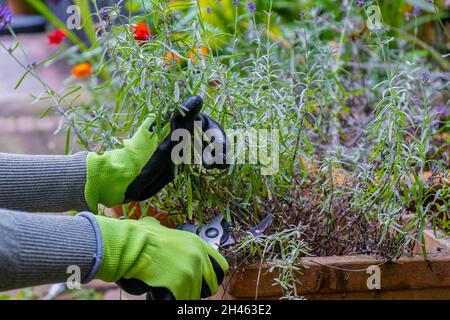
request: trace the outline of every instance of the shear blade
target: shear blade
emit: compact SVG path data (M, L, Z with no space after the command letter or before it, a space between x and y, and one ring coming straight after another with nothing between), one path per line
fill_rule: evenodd
M272 214L268 214L257 226L253 227L246 232L249 233L256 237L262 234L268 230L271 225L273 220L273 216Z
M254 237L260 236L260 235L265 233L270 227L273 221L273 216L272 214L268 214L259 224L253 227L245 232L241 232L237 235L235 236L230 236L225 243L222 244L223 247L227 246L232 245L242 240L246 235L250 234Z

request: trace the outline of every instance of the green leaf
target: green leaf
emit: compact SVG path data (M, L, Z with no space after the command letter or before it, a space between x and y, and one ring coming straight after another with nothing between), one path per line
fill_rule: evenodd
M192 177L188 176L187 181L187 197L188 197L187 201L188 211L188 215L189 219L192 219L193 215L193 200L192 183L191 178Z
M94 26L93 17L92 13L91 15L91 10L90 5L88 0L74 0L74 3L80 7L82 21L84 21L82 28L85 32L91 44L95 44L97 40L96 35L96 30Z
M177 81L175 81L174 84L174 102L177 103L180 101L180 89Z
M26 77L30 72L32 70L28 69L22 76L19 80L17 84L15 85L14 90L17 90L20 86Z
M65 155L68 155L70 152L70 145L71 131L71 127L69 127L67 131L66 139L65 144Z
M38 118L41 119L47 116L53 109L53 107L49 107L47 108L42 112L41 113Z

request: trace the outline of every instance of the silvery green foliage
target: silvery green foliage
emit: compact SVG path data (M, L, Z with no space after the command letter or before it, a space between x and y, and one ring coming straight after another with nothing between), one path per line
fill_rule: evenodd
M204 111L227 128L236 130L275 129L280 132L279 171L273 175L262 175L259 166L254 164L234 165L226 172L207 172L198 166L179 166L177 180L142 206L151 206L170 213L174 220L183 221L187 216L202 221L220 212L236 223L236 227L245 229L270 212L277 217L271 234L255 239L244 239L235 251L265 257L272 267L282 270L275 282L282 286L288 298L298 298L295 288L296 276L301 270L301 257L306 254L329 255L377 254L389 259L410 253L416 243L423 241L422 233L427 223L449 229L442 217L448 213L449 188L432 189L432 180L422 180L426 171L438 176L447 176L450 162L448 146L449 116L449 74L433 70L433 66L412 52L412 44L394 38L383 29L350 36L352 30L359 30L365 17L362 7L341 6L343 18L336 21L332 14L312 10L291 24L281 24L271 10L261 13L257 2L255 14L246 15L244 31L223 35L212 25L205 23L196 7L184 11L174 10L164 1L145 9L145 17L125 14L119 6L102 8L99 17L108 15L108 25L103 24L97 34L98 42L92 50L79 54L72 50L66 51L72 63L79 63L95 56L100 76L72 85L56 103L58 111L63 115L60 129L69 128L68 142L75 140L84 148L100 152L120 147L123 139L132 135L149 112L156 115L158 129L163 125L166 114L174 111L187 96L201 94L205 101ZM130 25L145 18L153 23L154 36L147 42L135 42ZM76 97L82 89L87 91L92 99L87 103L78 103ZM206 47L207 56L192 55L196 47ZM178 57L180 62L168 66L167 53ZM279 33L265 33L274 25L281 27ZM257 22L262 13L267 15L264 25ZM268 145L264 139L258 143Z
M424 81L424 67L422 60L404 58L411 47L381 32L353 41L342 41L342 30L361 23L360 18L349 15L343 21L333 21L327 14L313 16L282 28L285 42L266 36L263 29L268 25L257 25L250 19L247 31L218 49L209 40L209 31L197 14L187 14L174 20L161 7L153 13L161 17L157 38L142 45L136 44L127 32L127 27L117 27L102 35L100 49L104 58L100 67L107 68L113 76L105 85L91 84L96 103L69 110L90 147L105 150L121 145L116 137L130 135L148 112L156 113L159 119L177 107L182 98L200 93L206 100L205 111L230 129L277 129L280 133L280 172L271 176L263 176L256 165L235 165L227 172L208 173L197 167L180 167L176 182L148 203L183 219L187 212L194 212L195 218L201 220L222 211L243 227L270 212L278 217L273 235L260 239L244 241L243 246L255 254L264 256L283 271L276 283L284 286L287 296L292 297L299 258L306 253L321 255L369 253L382 255L389 259L411 252L429 218L434 216L437 202L444 211L449 196L445 190L434 193L421 178L426 171L445 174L448 169L448 153L440 152L441 144L432 139L442 127L442 118L433 113L435 106L448 100L448 75L433 73ZM198 45L205 46L210 54L194 63L189 58L189 52ZM181 58L181 65L166 67L164 58L169 51ZM322 40L332 33L335 40Z

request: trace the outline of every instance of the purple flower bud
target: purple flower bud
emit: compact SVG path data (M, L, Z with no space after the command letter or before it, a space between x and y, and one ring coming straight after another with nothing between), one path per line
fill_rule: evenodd
M423 85L427 85L429 83L430 79L430 74L427 70L423 70L420 74L420 80Z
M248 4L248 9L251 14L255 14L256 10L256 7L254 3L252 2L254 1L249 1Z
M364 0L355 0L355 4L356 4L358 8L362 8L366 6L366 4Z
M233 0L232 2L235 7L238 7L239 5L239 0Z
M210 6L209 6L205 8L207 9L206 10L208 14L211 14L212 12L212 10Z
M109 19L109 13L107 11L103 10L101 11L100 12L100 16L103 21L108 21Z
M11 24L11 23L13 16L10 10L7 6L3 7L0 7L0 30L1 30L5 27Z
M101 10L100 13L100 17L102 21L104 21L106 26L108 27L112 27L113 25L113 23L111 22L109 13L105 10Z
M304 20L306 17L306 13L302 11L301 11L299 16L301 20Z
M413 13L414 17L417 17L418 16L420 12L420 8L416 6L415 5L413 9Z

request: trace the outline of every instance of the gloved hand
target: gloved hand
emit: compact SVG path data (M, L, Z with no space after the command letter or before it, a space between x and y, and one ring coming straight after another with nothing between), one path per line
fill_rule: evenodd
M152 288L167 288L177 300L196 299L205 298L216 293L225 275L228 271L228 264L224 257L206 243L198 236L189 232L171 229L164 227L155 219L151 217L146 217L139 220L121 220L99 216L96 216L102 234L103 246L103 259L95 278L108 282L116 282L120 279L131 279L135 282L142 283L141 288L146 288L141 292L129 292L133 294L142 294Z
M223 145L216 158L222 159L222 163L208 165L203 158L204 167L208 169L215 168L223 169L227 167L225 152L220 152L226 150L226 136L223 129L213 120L200 112L203 102L200 97L194 96L183 103L184 115L176 110L170 120L160 132L155 132L154 117L149 117L130 140L124 140L124 148L106 152L102 156L95 153L89 153L87 157L87 181L85 189L85 199L91 210L96 213L100 203L108 207L133 201L143 201L154 195L174 179L174 165L171 158L172 151L179 142L171 139L172 132L177 129L185 129L192 133L194 126L194 121L201 121L203 133L212 128L220 135L215 143Z

